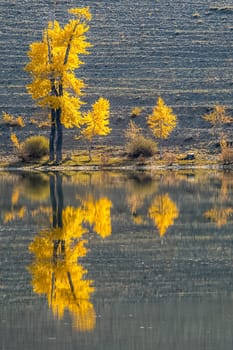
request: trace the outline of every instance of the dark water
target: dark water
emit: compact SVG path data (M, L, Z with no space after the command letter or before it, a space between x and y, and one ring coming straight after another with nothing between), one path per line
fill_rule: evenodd
M159 349L232 349L233 295L232 251L233 247L232 221L233 213L232 197L233 183L232 173L196 171L179 172L133 173L107 173L103 172L63 174L55 173L47 174L1 173L0 178L0 340L0 350L55 349Z

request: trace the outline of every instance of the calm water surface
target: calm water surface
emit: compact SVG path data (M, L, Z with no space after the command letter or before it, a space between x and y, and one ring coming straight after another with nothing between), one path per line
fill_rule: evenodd
M231 173L198 171L162 172L112 173L102 172L34 174L18 173L0 173L0 346L0 350L79 349L120 349L124 350L177 349L233 349L233 275L232 270L233 228L233 177Z

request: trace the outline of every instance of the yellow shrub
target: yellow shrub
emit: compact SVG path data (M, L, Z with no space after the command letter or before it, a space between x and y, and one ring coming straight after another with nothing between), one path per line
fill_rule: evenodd
M2 114L3 122L4 124L12 127L13 126L17 126L24 127L25 125L23 118L23 117L20 116L16 117L13 116L8 113L4 112Z
M14 146L18 149L20 148L20 144L17 137L15 133L12 133L10 137L12 142Z

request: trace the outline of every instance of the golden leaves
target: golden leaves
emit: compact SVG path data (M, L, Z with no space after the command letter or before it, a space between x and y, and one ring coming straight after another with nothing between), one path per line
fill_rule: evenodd
M59 319L63 317L65 310L68 310L72 317L75 327L82 331L90 330L95 327L96 317L93 305L90 301L91 294L94 292L93 281L87 280L86 275L88 271L80 264L79 259L87 254L88 250L86 246L87 241L84 237L88 232L87 223L91 226L97 234L104 238L111 234L111 219L110 210L112 205L111 201L104 197L96 201L91 196L86 200L82 200L80 207L75 208L71 206L67 206L60 214L62 217L61 223L58 227L54 227L50 230L41 231L30 245L29 250L35 255L35 259L33 263L29 268L32 275L32 283L34 292L47 295L48 303L54 313Z
M159 97L157 103L157 104L154 108L152 114L148 116L147 121L147 122L153 133L155 137L162 139L166 139L174 128L176 127L177 122L176 120L177 118L175 114L173 114L172 109L166 105L161 97Z
M92 110L84 114L82 123L86 126L82 132L82 133L87 139L92 140L92 138L96 135L106 135L110 133L111 129L109 126L110 104L108 100L102 97L100 97L92 106Z
M85 210L85 221L90 224L93 228L93 230L103 238L105 238L111 235L111 212L112 203L108 198L104 197L97 200L92 199L94 198L89 198L89 200L85 201L83 201L83 206Z
M170 198L168 194L163 194L165 195L160 195L155 198L149 209L149 217L153 220L159 231L160 237L164 236L169 226L173 225L175 219L178 218L179 212L179 211L176 205Z
M232 118L226 114L226 107L221 105L215 105L212 112L209 113L204 115L203 118L204 119L209 122L214 126L220 126L225 123L232 122Z
M69 13L74 15L81 19L81 18L85 18L86 20L90 21L92 17L90 12L89 7L85 7L83 8L71 8L69 11Z
M233 216L233 208L229 207L225 208L218 208L217 207L210 209L211 210L205 212L204 215L206 218L216 223L217 227L219 227L219 228L227 224L228 220Z
M80 58L80 54L88 54L87 48L91 46L87 40L85 35L89 28L86 23L92 18L88 7L84 8L75 8L68 11L75 16L75 19L70 19L67 24L63 27L57 21L49 22L47 27L44 31L43 36L41 41L32 43L28 53L29 61L25 68L30 74L32 78L32 82L27 87L28 91L40 106L58 110L62 109L61 121L64 126L70 128L74 126L80 127L81 117L80 108L82 104L79 97L84 84L82 80L75 77L74 71L83 63Z

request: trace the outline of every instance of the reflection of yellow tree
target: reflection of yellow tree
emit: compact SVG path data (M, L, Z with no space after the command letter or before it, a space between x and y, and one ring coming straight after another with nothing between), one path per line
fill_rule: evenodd
M94 290L92 285L92 281L84 279L87 272L78 261L79 258L86 255L85 240L79 240L75 245L73 240L60 240L60 244L56 246L58 236L62 238L65 232L60 232L52 230L49 232L42 232L34 241L30 246L30 251L34 253L36 257L35 261L29 268L33 277L32 281L34 292L47 295L49 305L52 309L54 314L62 318L65 310L69 310L74 322L74 326L83 331L95 328L95 311L93 305L90 301L90 297ZM77 237L80 237L81 233L77 231Z
M176 205L170 198L168 194L163 194L165 195L158 195L154 200L149 209L149 216L154 222L158 229L159 233L161 237L164 236L169 226L173 225L175 219L178 217L179 213L178 209Z
M91 197L86 201L82 201L83 206L85 211L85 221L89 223L92 227L93 225L93 230L103 238L107 237L112 234L111 233L111 218L110 211L112 206L112 202L107 198L103 197L98 200L93 200L95 199Z
M92 330L95 326L96 317L94 307L90 300L92 294L94 290L93 282L86 279L87 270L81 265L79 259L87 255L87 250L86 245L87 241L83 236L88 233L87 223L94 227L94 230L103 237L105 237L111 234L111 223L110 210L112 203L106 198L102 198L96 201L91 197L86 201L81 200L81 206L77 208L69 206L63 209L62 177L57 173L55 176L51 175L50 180L50 195L52 207L52 215L53 229L46 231L41 231L31 244L29 249L35 256L34 262L29 268L32 275L32 282L34 291L39 294L47 294L48 303L54 314L59 318L63 317L65 310L68 310L72 316L76 328L83 331Z
M207 218L216 223L217 227L219 227L219 228L227 224L228 221L233 214L233 208L228 207L226 208L218 208L217 207L210 209L211 210L205 212L204 215Z

